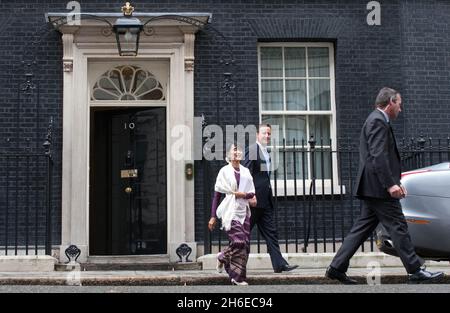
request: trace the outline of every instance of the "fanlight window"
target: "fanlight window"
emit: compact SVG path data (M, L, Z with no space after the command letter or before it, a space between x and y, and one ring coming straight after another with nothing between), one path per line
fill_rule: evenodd
M103 74L94 85L92 93L92 100L113 100L117 101L150 100L164 101L165 99L164 91L163 87L153 74L138 67L134 66L118 66Z

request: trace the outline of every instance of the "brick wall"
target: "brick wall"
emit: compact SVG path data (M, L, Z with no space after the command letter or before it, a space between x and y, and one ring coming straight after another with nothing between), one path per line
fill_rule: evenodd
M448 63L450 36L448 21L450 6L446 1L405 0L381 1L381 26L368 26L366 22L366 1L307 1L234 0L230 1L175 0L171 1L134 1L138 11L159 12L209 12L213 14L212 26L224 35L234 54L235 63L228 69L220 60L226 58L228 51L223 38L207 30L199 32L196 40L195 89L195 116L204 114L208 123L231 124L252 124L258 122L257 41L327 41L335 44L337 126L338 136L356 138L364 119L371 110L377 91L384 86L392 86L402 92L405 111L395 124L398 137L424 135L446 137L449 133L450 107L447 103L450 97L450 74ZM55 123L54 141L55 159L55 238L59 238L60 226L62 117L62 48L59 33L51 32L44 37L33 32L44 25L44 12L64 11L67 1L23 1L15 1L12 13L7 2L0 2L0 109L0 151L31 145L39 150L45 135L45 127L52 115ZM18 98L18 86L24 79L21 63L25 51L37 56L34 81L40 84L39 108L36 112L37 100ZM204 206L203 173L199 162L196 162L196 238L202 239L205 225ZM118 12L124 1L89 0L81 2L82 12ZM237 88L233 98L225 100L219 87L224 71L232 71ZM41 41L34 50L28 42L39 37ZM19 109L20 117L18 123L16 117Z

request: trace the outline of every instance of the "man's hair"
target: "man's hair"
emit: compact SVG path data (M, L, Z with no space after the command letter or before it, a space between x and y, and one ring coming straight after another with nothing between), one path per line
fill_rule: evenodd
M397 95L401 94L397 91L391 88L385 87L383 87L379 92L376 98L375 105L377 108L384 109L390 102L391 101L395 102L398 99Z
M261 128L263 127L267 127L271 129L272 127L271 125L267 123L262 123L264 124L259 124L257 131L257 133L259 133Z

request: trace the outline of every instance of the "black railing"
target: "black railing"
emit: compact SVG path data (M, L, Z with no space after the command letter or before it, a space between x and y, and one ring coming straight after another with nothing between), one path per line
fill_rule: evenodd
M2 174L0 178L0 230L0 255L38 255L42 254L51 255L52 234L52 175L53 163L51 149L51 132L52 126L50 125L42 153L35 153L27 150L18 152L0 152L0 169Z
M321 140L317 141L312 138L308 140L284 142L279 147L278 160L280 165L272 174L272 183L274 196L275 218L281 251L294 253L300 252L336 252L348 232L359 214L361 207L360 201L354 197L354 185L358 169L359 155L357 143L349 139L339 140L338 145L334 145L330 140ZM444 139L425 139L421 136L417 139L399 141L399 148L402 158L402 169L406 171L436 164L450 161L450 138ZM205 207L205 220L209 220L212 189L219 169L225 163L203 161L204 179L204 189L207 194L204 199ZM229 243L226 234L217 228L213 232L205 231L205 254L221 250L224 243ZM261 253L265 248L265 243L260 236L256 226L251 235L252 253ZM361 251L376 251L373 233L361 247Z
M404 170L411 170L420 168L435 164L438 164L450 160L450 137L443 139L438 139L426 138L422 136L416 139L412 138L408 140L404 139L400 142L400 150L402 155L403 167Z

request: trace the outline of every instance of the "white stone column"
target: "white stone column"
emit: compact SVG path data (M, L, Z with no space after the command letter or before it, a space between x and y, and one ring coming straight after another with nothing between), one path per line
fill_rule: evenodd
M68 261L63 251L70 245L74 244L82 251L78 261L83 262L87 260L88 248L88 211L87 204L88 186L86 185L88 172L88 157L86 153L88 146L89 109L86 92L87 88L87 60L73 42L73 35L63 34L64 50L64 79L63 156L62 231L62 244L60 248L60 262Z
M72 216L71 212L72 176L72 158L73 154L72 145L72 136L74 105L74 96L73 92L74 86L73 74L74 51L74 35L71 33L66 33L62 35L63 49L63 107L63 125L62 170L63 175L62 180L62 234L60 252L60 261L64 263L67 259L64 253L65 249L71 244L71 220Z
M184 71L185 81L185 119L186 125L190 130L191 136L187 137L185 145L190 148L189 152L188 159L185 164L189 163L194 164L194 156L192 147L194 147L194 127L193 123L194 115L194 81L195 59L194 55L195 35L192 31L184 34L184 46L185 56L184 65L185 73ZM185 178L185 198L186 204L185 208L186 212L185 217L185 227L186 231L185 238L186 243L191 247L193 251L190 257L190 260L195 260L197 247L195 241L195 192L194 177L190 180Z
M184 108L186 99L185 99L184 54L182 48L177 50L171 60L170 100L168 106L169 114L168 119L168 165L167 169L168 175L168 213L167 217L168 227L168 253L171 261L177 261L176 249L181 243L185 242L186 233L185 222L186 209L185 204L185 193L184 160L175 160L171 154L171 149L177 138L172 138L171 133L173 127L177 125L185 125L185 111L181 108Z
M188 157L183 160L176 161L170 156L168 174L170 178L168 212L169 236L168 245L170 260L175 261L180 260L175 250L182 244L186 244L193 250L188 259L195 262L196 256L195 229L194 180L187 180L185 171L187 163L193 163L193 153L190 151L193 146L194 91L194 51L195 35L193 31L189 31L184 33L184 44L173 59L171 79L170 93L173 97L169 104L169 133L174 126L181 125L191 129L191 135L184 136L184 147ZM169 139L169 145L173 145L173 139Z

